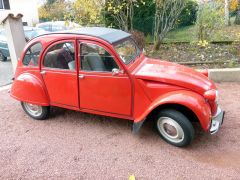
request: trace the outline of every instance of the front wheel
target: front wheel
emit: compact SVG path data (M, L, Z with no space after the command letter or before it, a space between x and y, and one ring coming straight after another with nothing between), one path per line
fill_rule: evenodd
M157 129L161 137L167 142L173 145L178 147L182 147L186 146L190 144L194 138L194 129L191 123L186 116L181 113L181 112L171 109L165 109L160 112L157 117L156 124Z
M50 110L49 106L41 106L25 102L21 102L22 107L25 112L31 117L34 119L39 120L44 120L48 118L50 111Z

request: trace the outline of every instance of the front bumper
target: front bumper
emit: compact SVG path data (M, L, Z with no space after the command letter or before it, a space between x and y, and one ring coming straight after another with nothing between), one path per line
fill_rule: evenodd
M216 115L212 117L211 123L210 130L209 130L211 134L213 134L217 133L220 127L223 123L225 111L222 111L220 107L219 106L216 114Z

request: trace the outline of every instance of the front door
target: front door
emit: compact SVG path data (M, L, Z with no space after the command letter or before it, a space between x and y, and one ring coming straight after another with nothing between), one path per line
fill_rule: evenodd
M132 91L131 82L127 74L121 70L119 65L114 57L106 47L102 45L95 42L79 42L80 52L79 50L80 56L79 86L80 94L80 108L110 113L128 116L132 115L131 114L131 103Z
M68 41L60 41L51 45L46 52L43 57L41 72L43 78L45 83L50 100L50 104L53 105L63 106L67 106L75 108L79 108L78 95L78 82L76 66L76 60L74 40Z

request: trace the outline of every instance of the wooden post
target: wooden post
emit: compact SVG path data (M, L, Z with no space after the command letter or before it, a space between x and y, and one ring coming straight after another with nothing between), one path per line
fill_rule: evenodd
M14 73L15 72L19 58L20 58L22 51L26 43L23 27L22 20L23 15L21 14L16 15L18 16L14 16L13 14L9 14L0 22L2 23L5 30L6 34L7 41L10 54L11 61L12 63Z

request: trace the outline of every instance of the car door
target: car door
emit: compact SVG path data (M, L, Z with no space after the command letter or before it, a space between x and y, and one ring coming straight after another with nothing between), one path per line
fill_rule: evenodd
M75 40L66 40L64 41L59 41L53 44L48 48L44 54L42 63L41 72L43 78L47 89L50 100L51 105L64 106L75 107L79 108L78 87L78 82L76 66L76 61Z
M80 41L79 44L80 51L79 52L80 61L79 74L79 80L80 102L80 108L110 113L122 115L127 116L131 116L131 107L132 91L131 82L126 72L125 73L111 52L106 46L99 43L91 41Z

